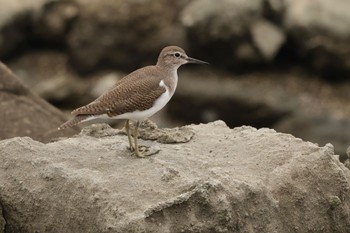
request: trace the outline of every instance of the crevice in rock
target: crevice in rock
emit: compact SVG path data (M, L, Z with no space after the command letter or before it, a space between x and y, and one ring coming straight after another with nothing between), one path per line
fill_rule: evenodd
M0 199L0 206L2 211L0 212L2 213L0 213L5 222L4 227L4 232L7 232L7 221L5 208Z

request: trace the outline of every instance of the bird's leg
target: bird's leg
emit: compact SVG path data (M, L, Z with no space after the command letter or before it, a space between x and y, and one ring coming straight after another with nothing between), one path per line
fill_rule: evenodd
M133 145L132 144L131 136L130 133L130 129L129 120L126 120L125 127L128 138L129 143L130 147L129 146L130 151L134 151L135 149Z
M134 138L135 150L134 152L136 156L143 158L145 156L141 154L139 150L138 141L138 130L140 123L141 122L137 121L135 126L134 133Z

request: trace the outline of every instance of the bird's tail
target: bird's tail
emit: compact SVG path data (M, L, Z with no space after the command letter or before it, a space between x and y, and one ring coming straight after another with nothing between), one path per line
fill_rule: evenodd
M76 125L90 117L92 116L90 115L75 115L77 116L73 116L75 117L71 119L61 125L58 129L59 130L61 130L67 128L72 127Z

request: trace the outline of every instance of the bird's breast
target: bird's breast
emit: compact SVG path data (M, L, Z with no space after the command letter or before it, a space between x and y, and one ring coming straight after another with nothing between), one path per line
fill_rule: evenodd
M163 79L161 80L160 85L161 87L161 83L169 92L170 98L172 97L176 89L178 81L178 78L177 71L173 72L172 72Z

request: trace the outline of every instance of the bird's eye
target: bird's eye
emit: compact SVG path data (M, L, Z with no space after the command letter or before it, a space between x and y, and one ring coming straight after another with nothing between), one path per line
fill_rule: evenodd
M179 56L180 58L180 52L179 54L178 52L173 55L178 58Z

